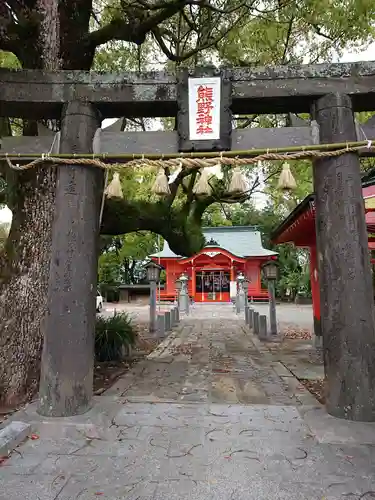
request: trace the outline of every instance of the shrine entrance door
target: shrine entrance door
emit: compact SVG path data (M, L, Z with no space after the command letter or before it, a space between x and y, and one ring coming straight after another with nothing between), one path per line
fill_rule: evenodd
M195 282L196 284L194 297L197 302L230 302L230 272L225 270L206 270L196 272L196 278Z

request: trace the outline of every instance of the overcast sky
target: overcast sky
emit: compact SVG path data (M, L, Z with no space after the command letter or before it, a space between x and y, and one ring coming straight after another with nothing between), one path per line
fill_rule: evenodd
M365 50L360 52L354 53L348 52L344 54L342 58L331 61L334 62L345 62L368 61L375 61L375 43L373 43ZM11 222L11 213L9 209L5 208L5 209L0 210L0 222ZM260 196L256 196L257 200L260 206L264 203L264 197ZM114 120L106 120L102 123L104 127L109 125Z

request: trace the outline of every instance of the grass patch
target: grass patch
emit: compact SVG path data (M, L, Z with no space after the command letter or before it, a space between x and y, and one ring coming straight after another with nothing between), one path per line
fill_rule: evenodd
M95 339L95 357L98 362L112 361L118 361L122 359L124 348L133 347L137 340L137 331L133 321L128 313L122 312L124 313L116 313L112 316L108 318L106 317L98 316L96 320Z

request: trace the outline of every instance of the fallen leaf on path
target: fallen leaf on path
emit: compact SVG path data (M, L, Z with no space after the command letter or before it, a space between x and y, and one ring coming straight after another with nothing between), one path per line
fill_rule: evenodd
M309 329L305 329L294 326L287 326L289 327L285 327L282 331L283 337L285 339L295 339L308 340L312 339L312 334L310 330Z
M324 379L300 379L300 381L308 390L321 404L325 404L325 384Z

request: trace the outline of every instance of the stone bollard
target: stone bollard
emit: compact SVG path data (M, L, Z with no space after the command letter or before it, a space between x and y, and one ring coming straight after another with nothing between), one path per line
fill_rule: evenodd
M164 314L165 318L165 331L168 332L171 330L171 315L170 311L166 311Z
M176 320L177 325L180 321L180 314L178 306L176 306L175 308Z
M259 339L262 340L267 340L268 336L267 329L267 319L266 315L259 315Z
M173 308L171 308L169 312L170 312L170 317L171 327L172 329L175 325L175 309Z
M240 299L238 293L236 296L235 302L236 314L240 314Z
M254 320L253 330L255 335L259 335L259 312L254 311L254 315L253 322Z
M249 309L248 317L249 321L249 328L252 330L254 326L254 309L250 308Z
M165 318L164 314L158 314L157 317L157 333L159 337L164 337L165 335L166 330L165 327Z
M249 325L249 316L250 308L246 305L244 310L245 312L245 324L248 325Z

